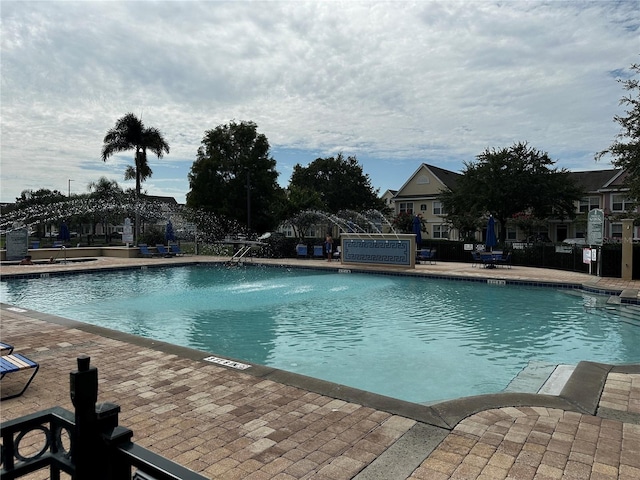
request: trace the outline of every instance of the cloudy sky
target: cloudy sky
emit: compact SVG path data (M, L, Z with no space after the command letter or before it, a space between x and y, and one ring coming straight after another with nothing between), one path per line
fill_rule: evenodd
M355 155L379 192L399 188L423 162L458 172L487 147L502 148L522 140L547 153L562 167L572 170L610 169L609 161L594 162L594 154L610 145L619 129L612 116L623 112L618 103L625 91L615 79L628 77L630 64L640 62L640 2L636 0L568 1L310 1L162 1L67 1L1 1L1 201L13 201L25 189L47 188L84 194L88 184L104 175L125 187L134 186L123 180L124 168L132 163L133 151L100 161L103 136L118 118L131 111L164 134L172 151L161 160L149 157L154 174L143 186L149 194L174 196L181 203L189 189L187 176L205 131L230 121L254 121L269 140L282 187L288 184L293 166L336 154Z

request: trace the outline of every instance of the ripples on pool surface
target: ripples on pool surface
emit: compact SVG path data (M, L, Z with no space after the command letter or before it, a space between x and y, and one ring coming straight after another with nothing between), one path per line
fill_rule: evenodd
M640 326L599 309L585 308L594 302L588 295L572 295L552 289L500 286L477 283L365 274L350 274L262 267L228 268L213 266L194 266L54 277L34 280L0 281L2 302L197 349L213 354L259 363L414 402L426 402L501 391L528 363L575 364L582 360L610 363L640 362Z

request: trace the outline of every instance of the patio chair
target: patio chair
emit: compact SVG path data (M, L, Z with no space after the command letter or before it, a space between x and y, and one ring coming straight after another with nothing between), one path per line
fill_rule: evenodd
M417 259L419 263L425 262L429 262L429 264L435 264L436 262L435 258L436 254L436 249L430 248L432 249L422 249L417 251Z
M157 244L156 247L159 256L167 257L171 257L175 255L172 252L168 251L165 246L161 244Z
M0 355L10 355L13 351L14 347L12 345L1 342L0 343Z
M0 380L4 379L7 375L23 371L33 370L33 372L22 389L22 390L17 393L10 394L1 398L1 400L5 400L17 397L24 393L34 378L39 368L39 364L20 354L15 354L10 354L0 356ZM2 391L6 391L4 384Z
M473 251L471 251L472 261L472 267L475 267L481 263L482 263L480 252L479 252L475 250Z
M313 250L313 256L317 258L321 258L324 257L323 245L314 245Z
M499 256L501 257L496 257L494 261L497 266L505 266L510 269L511 267L511 252L507 252L509 253L503 253Z
M157 253L153 253L151 252L146 244L139 244L138 246L140 250L140 255L143 257L147 258L151 258L160 255Z
M174 255L179 256L183 256L184 254L181 250L178 244L170 244L169 247L169 251Z
M480 257L482 265L483 264L485 268L492 269L496 268L495 264L496 262L496 255L490 252L480 252Z
M307 246L303 244L298 244L296 247L296 253L299 258L302 257L302 258L307 257Z

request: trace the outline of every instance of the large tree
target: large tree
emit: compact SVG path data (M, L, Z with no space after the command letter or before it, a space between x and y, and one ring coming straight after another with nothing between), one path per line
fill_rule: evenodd
M351 210L360 211L384 208L384 203L378 196L379 191L372 187L369 175L364 173L355 156L344 157L341 152L337 157L318 158L305 167L298 164L294 166L289 186L290 192L309 192L308 198L313 199L313 204L306 207L315 207L334 214L342 210Z
M125 180L135 179L136 184L135 188L136 198L140 197L142 182L151 177L152 172L147 159L147 150L149 150L159 158L163 157L165 153L169 153L170 147L159 130L153 127L145 127L141 119L137 118L133 113L128 113L121 118L117 120L115 126L108 131L103 141L102 160L106 162L108 158L117 153L134 150L134 165L126 168L124 176ZM140 231L139 218L136 214L136 240Z
M187 195L187 206L215 213L247 225L248 229L260 232L272 229L278 222L278 215L283 203L284 193L277 183L276 161L270 156L270 147L266 135L257 133L257 125L252 122L243 121L239 123L233 122L218 126L214 129L206 131L189 174L190 190Z
M504 242L506 238L506 223L515 213L528 212L539 218L547 218L551 216L562 218L572 218L576 215L574 202L581 198L582 190L569 179L569 172L564 169L558 170L547 153L536 150L521 142L507 148L497 149L488 149L478 156L476 162L465 163L463 174L458 180L454 191L448 190L441 195L449 220L458 228L471 228L473 224L468 224L468 218L477 218L492 214L501 227L500 232L500 241Z
M122 220L123 214L120 207L124 200L125 194L123 190L115 180L111 180L102 175L98 181L90 182L87 187L90 193L89 197L97 203L101 207L92 212L92 215L98 215L103 227L105 242L109 242L107 227L108 223L118 223ZM96 222L91 218L92 230L91 234L95 236Z
M629 194L631 198L640 199L640 78L631 78L618 80L629 93L620 100L620 104L626 107L625 115L615 115L613 120L620 125L621 130L610 147L596 154L596 160L606 155L611 155L613 158L612 162L614 166L624 169L627 175L624 181L630 190ZM632 64L631 69L636 75L640 75L640 64Z

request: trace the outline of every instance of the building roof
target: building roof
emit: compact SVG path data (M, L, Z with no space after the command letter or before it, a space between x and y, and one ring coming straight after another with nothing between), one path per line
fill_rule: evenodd
M622 170L618 169L608 169L606 170L574 172L569 172L570 177L579 185L581 186L584 192L591 193L595 193L604 188L612 187L614 183L618 186L622 185L619 182Z

